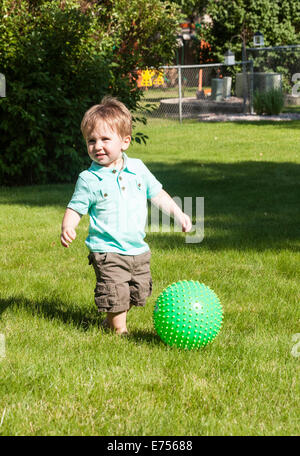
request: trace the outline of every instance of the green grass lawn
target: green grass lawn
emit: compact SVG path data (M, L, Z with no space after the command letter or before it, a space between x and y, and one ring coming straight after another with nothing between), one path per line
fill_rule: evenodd
M147 101L147 99L156 100L158 100L166 98L178 98L178 88L176 85L175 87L169 88L163 89L165 88L155 88L151 87L147 89L144 90L144 96L143 101ZM195 97L196 99L196 93L198 89L198 87L197 86L191 87L182 86L182 97ZM204 88L202 89L207 88L209 87L203 87Z
M0 189L1 219L0 333L5 336L5 356L1 357L0 435L182 435L299 435L299 357L292 355L293 335L300 333L299 293L300 249L300 175L299 122L238 124L210 124L188 121L181 123L156 119L138 128L150 137L147 146L133 145L128 155L142 158L172 196L203 196L205 203L205 238L200 244L187 244L183 233L148 232L147 239L152 251L153 294L144 309L133 309L128 317L129 339L99 332L99 315L93 301L94 273L87 260L87 252L84 242L89 220L85 216L79 226L77 239L69 249L62 249L59 240L61 220L73 190L72 184ZM224 324L214 343L198 351L185 351L165 346L153 329L152 314L156 297L168 284L183 279L199 280L216 291L224 307Z

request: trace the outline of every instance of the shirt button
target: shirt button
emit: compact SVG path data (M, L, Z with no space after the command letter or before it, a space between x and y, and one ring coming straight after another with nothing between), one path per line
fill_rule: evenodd
M112 173L116 174L114 173L118 172L114 169L113 171L112 169Z
M125 187L123 185L122 190L125 190Z
M141 187L141 184L139 182L138 187Z
M109 195L106 193L105 192L104 197L107 197Z
M122 180L122 177L120 175L119 180Z

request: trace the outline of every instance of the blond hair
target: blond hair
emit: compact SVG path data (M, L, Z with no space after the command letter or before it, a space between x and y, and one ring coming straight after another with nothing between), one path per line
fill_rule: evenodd
M95 127L99 121L105 122L111 130L116 132L122 139L126 136L131 136L132 128L132 118L131 114L125 105L116 98L110 96L106 96L102 99L101 103L93 106L85 113L81 123L81 130L85 139Z

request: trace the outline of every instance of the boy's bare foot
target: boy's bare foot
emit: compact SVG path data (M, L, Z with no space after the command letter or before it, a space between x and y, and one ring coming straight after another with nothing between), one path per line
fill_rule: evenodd
M119 335L122 336L128 336L129 334L127 330L118 330L117 328L115 331L113 327L112 329L107 318L105 318L100 324L101 329L105 331L110 331L114 332Z

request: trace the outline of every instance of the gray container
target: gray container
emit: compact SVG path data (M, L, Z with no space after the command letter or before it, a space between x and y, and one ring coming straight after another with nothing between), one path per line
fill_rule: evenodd
M253 91L257 90L261 92L265 92L274 89L282 89L282 74L276 73L267 73L253 72ZM243 99L243 73L238 73L236 76L236 96ZM247 90L247 94L249 93L250 83L250 72L246 73L245 81Z
M226 99L231 97L231 93L232 79L231 77L224 77L223 80L223 98Z
M223 97L223 79L217 78L212 78L211 83L211 100L216 101L221 101Z

